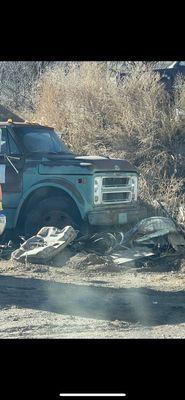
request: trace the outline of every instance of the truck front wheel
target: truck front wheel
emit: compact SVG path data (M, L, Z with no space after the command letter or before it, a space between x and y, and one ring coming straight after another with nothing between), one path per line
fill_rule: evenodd
M42 200L33 207L27 210L24 226L24 234L26 238L28 238L36 234L42 227L47 226L53 226L62 229L69 224L79 231L81 223L81 217L78 210L73 204L73 203L67 200L60 197L54 197L46 199Z

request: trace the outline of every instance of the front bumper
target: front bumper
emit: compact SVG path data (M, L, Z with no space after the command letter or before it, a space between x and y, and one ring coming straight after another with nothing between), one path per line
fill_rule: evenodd
M126 208L108 209L92 211L88 213L88 221L90 225L122 225L132 223L136 223L147 217L147 212L146 208L142 207L129 207L131 208Z

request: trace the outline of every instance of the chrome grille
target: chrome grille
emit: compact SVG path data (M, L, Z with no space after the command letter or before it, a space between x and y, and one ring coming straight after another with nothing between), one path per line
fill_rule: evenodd
M128 177L106 177L106 178L104 177L102 181L102 186L105 187L120 187L129 185L130 181L130 178Z
M110 204L114 204L129 203L137 200L137 174L117 173L104 176L106 175L102 176L96 175L94 179L94 203L97 205Z
M102 198L103 202L106 203L122 202L127 201L131 201L131 193L129 192L115 192L111 193L103 193Z

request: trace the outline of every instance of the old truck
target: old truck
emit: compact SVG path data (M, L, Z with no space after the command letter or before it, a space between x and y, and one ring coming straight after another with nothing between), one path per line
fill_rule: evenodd
M77 156L68 149L54 128L26 122L17 122L9 121L0 123L0 163L6 163L5 184L2 185L3 193L3 210L7 220L7 229L29 237L34 234L43 226L55 226L61 228L67 225L71 225L80 231L99 228L118 226L140 220L144 214L144 210L137 205L138 181L137 169L126 160L92 156Z

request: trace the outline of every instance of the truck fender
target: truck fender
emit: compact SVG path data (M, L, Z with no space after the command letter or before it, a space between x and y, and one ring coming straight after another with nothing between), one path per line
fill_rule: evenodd
M35 193L40 189L44 188L53 189L57 189L66 194L73 200L77 208L78 209L82 219L84 218L84 206L85 202L80 192L76 189L75 185L74 185L62 178L58 179L52 180L47 179L40 182L38 182L30 188L29 189L23 196L16 211L14 226L16 226L19 218L21 214L23 208L27 200Z

